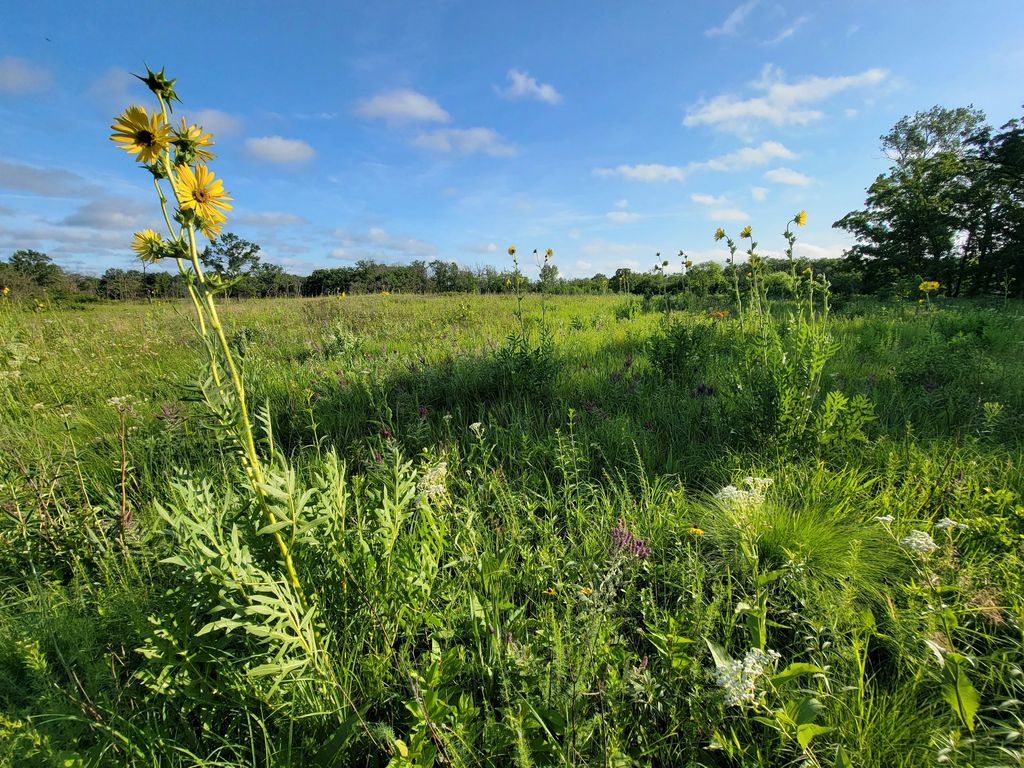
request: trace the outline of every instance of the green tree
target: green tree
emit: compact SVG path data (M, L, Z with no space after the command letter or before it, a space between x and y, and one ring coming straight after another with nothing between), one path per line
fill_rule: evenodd
M252 286L246 283L246 278L261 264L260 246L231 233L225 233L200 252L200 259L204 267L213 271L222 281L235 284L229 293L235 295L254 292Z
M31 249L22 249L14 252L8 262L12 271L19 275L32 281L38 286L44 288L54 285L60 277L61 273L60 267L54 264L48 255Z

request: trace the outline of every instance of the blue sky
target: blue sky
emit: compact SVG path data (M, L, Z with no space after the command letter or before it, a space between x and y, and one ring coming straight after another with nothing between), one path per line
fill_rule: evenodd
M0 258L21 247L46 251L64 266L90 273L134 264L128 245L134 229L159 224L150 179L108 140L110 120L128 103L149 103L148 90L128 75L150 65L178 78L179 113L214 131L218 156L212 165L236 200L227 228L260 243L267 258L298 274L368 258L395 263L439 258L469 265L507 266L506 247L553 249L562 274L572 276L652 267L656 251L673 257L681 248L697 260L722 257L711 237L719 224L733 231L752 223L765 250L782 248L778 232L795 211L806 208L811 218L798 246L805 256L839 255L848 240L830 224L863 202L864 188L887 166L877 140L900 116L937 105L981 107L996 126L1022 113L1024 2L995 0L979 3L854 0L828 3L765 0L741 3L485 2L363 2L77 3L65 1L10 4L0 28Z

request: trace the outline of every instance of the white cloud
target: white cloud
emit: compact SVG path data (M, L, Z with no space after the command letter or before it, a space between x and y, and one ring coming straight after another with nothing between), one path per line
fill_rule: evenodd
M551 104L557 104L563 101L562 97L552 85L540 83L526 72L516 69L510 69L507 74L509 85L505 89L495 87L496 92L503 98L511 100L534 99Z
M617 210L606 213L605 215L608 220L614 223L632 223L645 217L641 214L622 210Z
M750 218L749 214L739 209L733 208L726 208L722 209L710 209L707 214L708 219L716 221L748 221Z
M749 134L764 124L776 126L805 125L819 120L825 115L821 110L808 107L834 95L853 88L867 87L881 83L888 76L884 69L870 69L856 75L828 77L812 76L788 83L784 81L782 72L778 67L768 64L763 68L759 78L750 85L763 94L745 99L729 94L717 96L708 101L703 101L689 109L682 123L687 126L705 125L742 135Z
M96 190L83 177L61 168L43 168L10 162L0 159L0 189L8 189L48 197L82 197Z
M414 141L415 145L428 150L444 153L456 153L466 155L480 153L492 156L511 156L516 154L517 149L493 129L479 127L464 129L439 129L420 134Z
M141 200L133 198L104 197L84 203L79 209L59 222L60 225L123 232L127 238L127 233L143 225L152 226L156 224L157 218L148 205Z
M51 81L50 73L45 69L25 59L12 56L5 56L0 59L0 93L26 93L43 90L49 86Z
M619 199L613 204L615 208L620 209L627 209L629 206L629 201L626 199Z
M661 164L645 164L629 165L623 164L613 168L598 168L593 171L594 175L602 177L620 176L630 180L646 182L684 181L688 172L687 168L679 166L672 166Z
M265 227L287 226L308 223L305 218L291 213L274 211L266 211L264 212L250 212L234 213L231 218L239 223Z
M762 202L766 199L768 188L757 186L751 188L751 197L758 202Z
M723 196L716 197L712 195L695 193L690 196L692 201L702 205L724 205L728 200Z
M763 44L770 45L777 44L785 40L794 35L797 30L810 20L811 16L803 16L796 19L788 26L784 28L773 38Z
M765 172L764 177L777 183L795 186L808 186L813 181L810 177L789 168L782 167Z
M288 164L306 162L315 156L315 150L306 142L296 139L287 139L280 136L271 136L247 139L245 145L250 154L262 160L275 163Z
M416 238L402 235L393 235L381 227L371 227L364 233L355 233L342 229L335 230L333 233L343 247L331 251L332 258L355 260L365 258L388 260L429 257L436 255L437 248L432 244Z
M779 142L771 141L766 141L757 146L744 147L740 149L703 162L697 166L715 171L730 171L741 170L766 163L774 159L794 159L797 155Z
M593 266L592 262L584 260L578 260L575 262L575 266L578 270L582 271L591 269Z
M736 34L743 23L752 11L758 4L758 0L749 0L733 10L719 26L710 28L705 31L705 35L709 37L722 36L732 36Z
M131 99L131 90L133 85L142 85L129 71L121 67L109 67L99 78L97 78L88 89L87 94L96 101L121 107Z
M620 165L613 168L594 168L593 175L600 177L608 177L619 176L630 180L643 182L684 181L692 171L705 170L724 172L742 170L767 163L774 159L791 159L798 156L779 142L767 141L757 146L744 147L735 151L703 161L689 163L685 166L674 166L659 164Z
M195 123L214 134L214 138L236 134L241 130L243 121L240 117L217 109L201 109L188 113L186 116L190 123Z
M841 258L849 246L837 245L820 246L798 240L794 247L794 252L797 256L804 257L811 259L820 259L824 258L835 259Z
M409 89L399 89L381 93L371 98L358 102L354 112L359 116L371 119L381 119L398 122L433 122L448 123L451 118L449 114L438 102L419 92Z

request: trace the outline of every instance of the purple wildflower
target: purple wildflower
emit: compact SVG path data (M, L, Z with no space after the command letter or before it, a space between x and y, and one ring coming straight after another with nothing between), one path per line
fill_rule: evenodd
M624 519L620 518L617 525L612 531L612 549L640 559L648 558L651 554L651 550L646 541L634 535L629 529Z

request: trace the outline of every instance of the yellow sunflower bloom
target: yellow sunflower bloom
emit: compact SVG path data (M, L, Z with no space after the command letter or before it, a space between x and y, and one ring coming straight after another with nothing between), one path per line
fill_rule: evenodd
M940 283L937 281L923 281L919 286L919 290L925 292L929 292L937 290L940 286Z
M194 170L188 166L178 167L174 184L180 205L183 211L191 211L201 220L200 227L207 236L213 230L219 231L226 218L224 211L231 210L230 198L223 188L222 180L216 179L213 173L204 165L196 165Z
M552 258L554 253L552 248L548 248L546 251L545 255L548 259Z
M794 218L794 222L799 226L805 226L807 221L807 214L805 210L800 210Z
M510 256L514 256L516 252L516 248L514 245L510 245L508 249L508 253Z
M115 119L111 127L114 132L110 138L129 154L134 154L137 160L146 164L153 163L168 148L171 137L171 131L160 111L149 115L143 106L131 106Z
M740 238L750 238L752 234L752 227L748 224L740 233Z
M719 227L716 230L714 234L714 240L719 241L724 238L725 238L726 234L723 228Z
M553 597L557 595L557 591L553 587L549 587L543 590L543 594L549 597Z
M691 535L700 536L704 535L704 531L698 527L691 527L688 531Z
M148 228L134 234L131 247L142 261L149 263L153 263L159 260L163 255L163 239L160 234Z
M207 162L214 159L215 155L206 148L213 146L212 134L206 132L198 125L194 124L188 126L182 117L180 128L174 131L176 137L173 142L178 150L181 157L185 163L191 163L197 160Z

